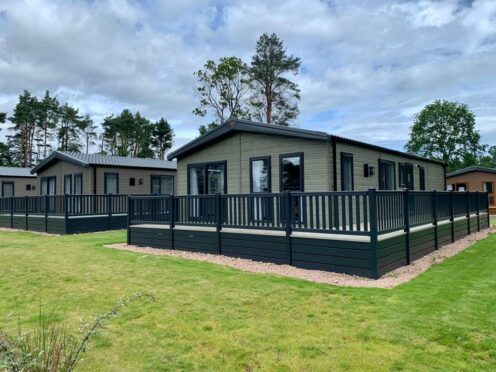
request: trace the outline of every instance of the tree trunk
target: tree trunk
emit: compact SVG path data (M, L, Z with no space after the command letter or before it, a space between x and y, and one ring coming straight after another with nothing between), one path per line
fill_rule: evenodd
M266 95L267 103L266 118L267 124L271 124L272 108L272 96L270 87L268 87L267 91L266 89L267 94Z

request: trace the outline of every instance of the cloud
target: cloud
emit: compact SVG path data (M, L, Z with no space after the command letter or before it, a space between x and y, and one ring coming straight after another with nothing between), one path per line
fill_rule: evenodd
M308 0L304 2L293 0L260 1L188 0L178 2L117 0L97 1L76 1L7 0L0 3L0 110L12 111L17 96L25 88L41 95L46 88L56 93L61 101L68 101L93 116L96 122L125 108L136 110L153 119L168 117L176 132L176 147L196 136L197 127L204 122L190 113L196 104L193 73L208 59L236 55L249 62L257 39L262 32L275 32L284 40L289 52L302 58L302 72L294 78L301 88L300 117L296 125L401 148L406 141L414 113L434 99L443 98L468 103L478 117L478 124L485 142L496 143L495 110L496 3L492 1L329 1Z

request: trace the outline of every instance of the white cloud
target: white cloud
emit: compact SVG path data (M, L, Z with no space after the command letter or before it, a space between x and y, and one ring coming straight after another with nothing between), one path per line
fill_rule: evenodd
M126 108L139 111L151 118L168 117L176 131L176 146L196 136L196 129L203 121L190 113L196 104L193 73L207 60L235 54L249 62L256 40L262 32L276 32L284 41L289 51L302 59L302 73L295 78L301 87L300 117L297 126L325 130L348 136L401 148L407 137L414 113L433 99L444 98L467 103L476 112L484 142L496 143L496 127L492 124L496 115L495 83L496 1L345 1L291 0L263 1L189 0L177 2L116 0L98 1L75 1L7 0L0 3L0 110L11 111L17 96L24 88L40 94L48 89L89 113L97 120Z

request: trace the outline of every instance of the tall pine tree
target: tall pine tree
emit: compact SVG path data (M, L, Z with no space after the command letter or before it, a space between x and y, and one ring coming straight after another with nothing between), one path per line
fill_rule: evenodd
M172 129L170 125L166 119L162 118L159 121L153 124L152 134L152 138L151 143L155 152L157 158L163 160L165 159L165 153L172 147L172 143L174 134Z

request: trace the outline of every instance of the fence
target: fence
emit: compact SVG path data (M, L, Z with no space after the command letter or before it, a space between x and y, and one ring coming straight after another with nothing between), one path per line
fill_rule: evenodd
M429 253L443 245L489 226L488 193L450 192L378 191L372 189L366 192L336 192L306 193L300 192L183 196L129 196L128 231L128 244L220 254L269 262L287 264L304 268L334 271L376 278L393 269L406 264Z

